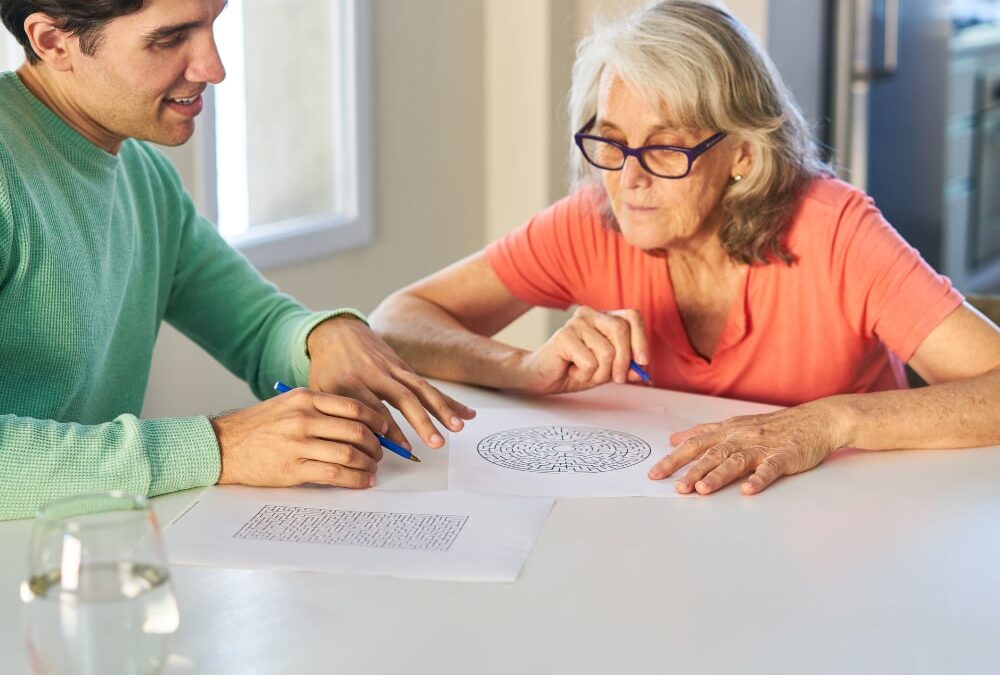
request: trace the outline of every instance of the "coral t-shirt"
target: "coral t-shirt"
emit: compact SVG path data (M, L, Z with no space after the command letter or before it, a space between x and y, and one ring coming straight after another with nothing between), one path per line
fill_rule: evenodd
M692 348L673 297L668 258L651 256L627 243L621 234L605 226L595 190L579 190L533 217L528 223L486 248L490 266L513 295L533 305L561 308L579 304L603 311L630 308L642 312L650 348L649 374L658 387L790 406L838 393L859 393L907 387L902 362L908 361L917 347L963 300L947 278L934 272L884 219L869 197L852 186L832 178L817 178L807 187L782 237L795 262L789 266L782 262L748 266L745 279L731 307L711 362Z

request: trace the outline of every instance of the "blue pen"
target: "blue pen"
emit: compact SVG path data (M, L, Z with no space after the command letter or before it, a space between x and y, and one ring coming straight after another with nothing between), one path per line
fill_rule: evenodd
M381 446L404 458L414 462L422 462L418 457L408 450L379 434L375 434ZM281 394L289 391L293 388L278 380L274 385L274 389Z
M630 369L637 373L643 381L647 384L652 384L651 378L647 372L636 362L634 360L630 360Z

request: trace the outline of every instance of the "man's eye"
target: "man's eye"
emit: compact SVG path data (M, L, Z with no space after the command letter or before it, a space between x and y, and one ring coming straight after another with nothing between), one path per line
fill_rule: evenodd
M153 47L156 49L169 49L177 46L183 42L186 37L184 34L178 34L166 39L153 43Z

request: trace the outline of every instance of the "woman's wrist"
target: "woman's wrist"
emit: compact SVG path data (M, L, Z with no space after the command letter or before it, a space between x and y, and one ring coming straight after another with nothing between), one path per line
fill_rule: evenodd
M860 434L860 427L863 417L857 404L857 395L837 395L809 402L807 405L821 410L827 419L831 436L831 450L847 447L855 447Z
M495 375L496 382L493 386L504 389L509 389L521 392L529 392L532 380L528 358L533 352L506 345L508 351L502 358L498 360Z

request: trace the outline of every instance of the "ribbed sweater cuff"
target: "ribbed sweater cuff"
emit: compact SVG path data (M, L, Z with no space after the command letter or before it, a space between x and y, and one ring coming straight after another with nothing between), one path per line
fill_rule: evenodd
M211 485L217 482L221 467L219 448L213 428L207 417L188 417L140 420L139 425L150 467L149 497L195 487Z
M331 318L344 315L349 315L368 325L367 317L357 309L351 308L342 308L334 310L314 313L300 325L294 337L293 344L298 345L296 352L293 357L294 386L304 387L308 385L309 370L310 362L307 343L308 337L312 330L322 323Z

